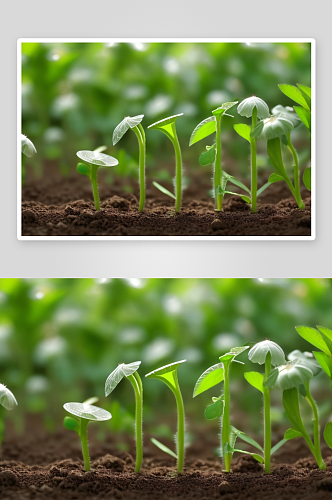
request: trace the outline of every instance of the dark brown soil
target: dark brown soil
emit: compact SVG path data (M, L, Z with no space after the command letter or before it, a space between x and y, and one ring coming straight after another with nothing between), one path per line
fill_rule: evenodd
M62 431L47 435L40 432L36 435L28 434L20 440L13 438L5 441L2 448L0 466L0 497L7 500L26 499L42 500L115 499L154 499L163 500L196 498L202 500L212 499L235 500L313 500L326 500L332 497L332 459L330 450L322 449L327 466L326 471L320 471L300 439L289 442L276 455L272 462L272 472L269 476L264 473L261 465L249 456L236 454L233 459L233 467L230 474L223 473L220 459L211 454L215 443L208 442L204 434L198 435L195 442L187 451L184 473L180 475L175 474L175 460L154 448L149 439L145 438L143 467L140 474L134 473L134 451L131 443L131 453L119 451L115 441L109 436L104 443L91 439L92 470L85 473L78 437Z
M311 236L311 202L310 193L304 189L303 196L306 207L303 211L298 209L294 199L290 197L290 193L286 184L281 182L271 185L259 199L257 213L253 214L248 204L238 197L226 195L221 213L215 212L213 200L208 196L209 184L194 178L194 182L183 193L182 211L178 214L173 213L174 203L170 198L161 194L148 181L146 192L146 205L143 213L139 213L137 183L128 186L134 191L126 195L124 182L117 179L112 185L106 184L100 175L100 188L101 210L95 211L89 179L75 173L66 178L54 175L38 180L28 178L23 190L22 215L22 236L29 236L254 236Z

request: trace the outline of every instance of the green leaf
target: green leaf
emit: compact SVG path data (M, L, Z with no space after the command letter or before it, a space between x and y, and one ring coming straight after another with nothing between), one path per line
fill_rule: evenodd
M154 438L151 438L151 441L162 451L168 454L176 459L178 458L175 452L174 452L166 446Z
M269 388L269 389L273 388L278 378L278 375L279 373L277 368L276 368L272 370L269 376L263 383L263 387Z
M257 190L257 196L258 196L264 192L271 184L272 183L268 182L266 183L262 186L261 187L261 188Z
M289 440L300 437L303 435L298 431L292 428L289 428L285 433L284 438L286 441Z
M239 181L233 177L232 176L228 176L228 181L233 184L239 187L244 190L249 194L251 194L250 189L246 186L240 181ZM223 174L224 176L224 171Z
M311 191L311 167L307 167L309 168L306 168L303 174L303 182L306 188L310 191Z
M244 201L250 204L251 203L251 199L248 196L233 192L229 191L223 191L223 194L229 194L241 197Z
M251 131L250 136L252 138L259 138L260 135L263 129L264 125L264 121L263 120L259 122L253 131Z
M317 329L321 332L326 339L327 344L331 351L332 353L332 330L329 329L325 327L317 325Z
M259 463L264 464L264 458L261 456L257 454L253 453L252 455L254 459L256 459Z
M267 142L267 150L271 163L280 176L284 177L288 177L283 163L281 151L281 145L280 138L277 137L273 139L269 139Z
M299 432L303 437L307 434L301 417L299 405L299 398L298 391L295 387L290 389L283 390L283 404L285 411L287 417L292 424L294 428L294 430Z
M224 379L224 371L222 363L218 363L209 368L200 376L195 385L193 396L194 397L222 382Z
M324 431L324 439L327 445L331 448L332 448L332 422L330 422L326 424Z
M235 431L237 431L237 434L238 438L245 442L246 442L256 448L262 452L264 452L263 448L259 444L259 443L249 436L245 434L245 433L234 428Z
M310 112L303 108L298 106L294 106L294 108L296 112L300 119L304 124L309 131L311 130L311 116Z
M263 393L264 391L263 383L264 381L264 377L261 373L254 371L250 371L252 372L245 372L244 375L245 378L249 383L250 384L261 392Z
M206 408L204 413L206 418L210 420L211 420L222 417L224 406L223 400L222 398L218 398L214 403L210 405Z
M78 432L80 427L78 420L72 417L70 417L66 416L64 419L63 424L66 429L71 430Z
M322 368L332 381L332 361L331 357L326 354L326 353L319 351L320 352L314 351L313 353L318 362Z
M300 336L313 345L327 354L327 355L331 357L332 355L332 350L329 349L328 344L325 340L323 336L320 332L313 328L304 326L297 326L295 327Z
M103 146L100 146L94 149L95 152L104 152L107 148L107 146L105 145L101 145Z
M260 455L256 453L249 452L245 450L238 449L232 448L230 447L227 451L233 452L231 453L237 452L245 454L250 455L254 458L259 462L262 464L264 464L264 458Z
M281 91L288 97L309 111L310 111L310 108L300 89L292 85L282 84L278 85Z
M215 115L204 120L198 124L192 133L190 139L189 146L190 146L194 144L215 132L216 130L216 120Z
M279 441L276 445L271 448L271 455L273 454L287 442L287 439L283 439Z
M232 425L230 429L229 440L230 442L225 444L225 449L223 450L221 445L220 447L220 454L221 458L228 452L232 453L233 454L235 450L234 449L235 444L238 436L239 431L235 428ZM222 433L222 426L221 428L221 435Z
M251 142L251 136L250 138L251 128L246 124L236 124L235 126L234 124L234 129L241 137L245 139L249 142Z
M307 86L300 84L296 84L299 89L300 89L303 94L306 94L311 100L311 88Z
M91 173L91 171L89 166L85 164L81 163L78 163L76 168L78 173L88 176L90 179Z
M216 151L215 147L212 147L200 155L199 161L202 166L206 166L214 162L215 161Z
M176 200L176 196L168 190L156 182L154 180L153 184L156 188L162 192L162 193L167 195L175 200Z
M281 175L274 173L272 173L269 178L268 182L271 183L273 183L284 180L284 179Z

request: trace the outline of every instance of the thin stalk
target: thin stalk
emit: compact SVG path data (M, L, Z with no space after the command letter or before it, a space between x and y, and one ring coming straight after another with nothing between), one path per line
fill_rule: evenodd
M221 211L222 207L223 198L223 194L218 193L218 185L222 190L222 177L221 154L221 125L222 115L217 113L216 118L216 155L214 173L214 187L216 207L216 211Z
M97 177L98 166L94 165L92 165L91 170L91 178L93 193L95 205L96 210L100 210L100 205L98 188Z
M257 212L257 159L256 161L257 151L256 140L253 136L250 141L251 147L251 198L252 212L255 213ZM257 122L257 109L255 105L252 114L252 126L251 130L253 131L255 129Z
M270 402L270 388L264 388L263 398L264 400L264 460L265 472L270 475L271 448L271 425ZM265 381L269 377L271 370L271 354L269 351L265 360Z
M135 472L139 474L141 466L143 455L142 432L143 403L143 392L142 383L139 376L136 372L128 377L134 389L135 395L135 429L136 451L136 459Z
M230 452L225 452L226 446L230 444L230 402L229 379L230 364L225 362L224 366L224 410L222 420L222 452L224 459L224 466L226 472L230 472L231 465L232 453Z
M182 396L180 389L176 371L174 374L175 389L171 388L176 398L177 410L177 419L178 417L177 424L177 469L178 473L182 473L183 469L184 459L184 447L185 425L185 419L184 406Z
M311 406L314 415L313 422L313 426L314 448L315 452L314 455L316 459L318 466L321 470L326 470L326 465L323 460L321 453L320 440L320 433L319 418L317 405L310 392L309 386L309 382L305 382L306 394L306 398Z
M82 451L84 460L85 469L86 471L90 471L90 461L88 443L87 432L87 428L89 421L90 420L82 419L80 421L80 434L82 447Z
M179 141L177 136L175 122L172 122L173 137L170 136L175 150L176 160L175 188L175 192L176 198L175 208L176 212L180 212L181 208L182 186L182 162L181 151Z
M145 200L145 168L146 148L146 144L145 133L143 128L141 124L140 124L132 129L135 133L137 137L139 145L139 176L140 194L139 211L142 212L144 208Z
M300 171L298 157L297 153L291 141L290 137L290 133L288 133L287 136L288 143L288 147L290 150L293 156L295 165L294 166L294 189L295 187L294 196L295 198L299 208L304 210L305 206L302 200L300 190Z

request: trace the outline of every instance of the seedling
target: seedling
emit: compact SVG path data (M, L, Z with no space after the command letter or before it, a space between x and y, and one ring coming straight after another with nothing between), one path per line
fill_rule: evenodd
M75 431L80 436L85 469L86 471L90 471L90 461L88 444L87 427L90 421L105 421L111 419L112 415L107 411L91 404L99 400L96 398L92 398L82 403L72 402L64 404L63 407L67 412L74 416L72 417L65 417L63 422L66 429Z
M246 451L235 449L235 442L238 437L244 441L249 443L263 453L262 447L254 440L241 431L237 429L230 424L230 393L229 389L230 375L230 369L232 362L243 363L235 359L239 355L249 348L249 346L243 346L234 348L219 358L220 362L207 369L199 378L194 389L193 398L205 391L224 381L224 390L222 395L216 398L212 398L213 404L208 406L205 411L206 418L210 419L221 418L221 441L220 454L223 460L225 472L230 472L232 455L235 451L239 451L243 453L247 453ZM258 461L263 462L263 457L255 453L248 453L254 456Z
M12 410L17 404L16 398L13 394L5 385L1 384L0 385L0 403L4 408L8 410ZM4 425L2 421L0 421L0 445L2 440L3 434Z
M177 433L175 437L176 449L176 454L171 450L160 442L153 438L152 441L158 448L177 459L177 472L182 474L184 461L184 453L185 445L184 447L185 429L185 417L183 401L178 380L177 372L179 365L185 362L187 360L182 360L162 367L147 374L146 377L158 379L165 383L171 390L175 396L177 408Z
M96 210L100 210L100 204L98 188L97 173L99 167L113 167L118 165L118 160L111 156L105 154L97 150L93 151L89 151L83 150L84 151L79 151L75 154L85 163L78 163L77 170L80 174L88 176L91 181L95 205Z
M21 134L21 147L22 155L24 155L28 157L32 157L37 151L34 145L31 140L30 140L23 134ZM25 177L25 173L24 156L22 156L22 182L24 182Z
M176 159L176 170L174 183L175 191L175 195L160 185L156 182L153 182L154 186L158 189L163 193L169 196L175 200L175 211L179 213L181 209L182 187L182 162L181 151L179 141L177 136L176 127L176 121L178 117L184 115L181 113L161 120L147 127L150 129L154 129L162 131L171 141L174 147Z
M144 119L144 115L138 115L134 117L125 117L115 129L113 135L113 146L123 137L123 135L127 132L129 128L133 130L138 140L139 146L139 172L140 194L139 211L142 212L144 208L145 200L145 173L146 151L146 139L144 130L140 122Z
M245 124L240 124L234 125L235 131L242 137L246 139L250 143L251 155L251 200L252 212L257 212L257 165L256 156L257 154L256 139L252 134L257 124L257 118L264 119L270 116L268 105L263 100L256 96L252 96L243 100L238 106L237 111L240 115L248 118L252 117L252 124L251 128Z
M270 469L271 455L284 443L278 444L271 450L271 420L270 397L270 389L264 386L264 383L270 375L272 366L277 366L285 364L285 357L282 348L277 344L269 340L265 340L258 343L251 348L248 354L249 360L260 365L265 364L265 375L254 371L245 373L244 376L249 383L263 394L264 408L264 463L265 471L268 475L271 471Z
M213 164L214 169L213 176L213 190L216 206L216 211L221 211L224 194L228 192L235 195L240 196L250 203L250 199L246 196L226 191L226 185L228 181L242 188L250 194L249 189L239 181L222 170L221 157L221 124L224 116L233 116L226 113L226 111L236 105L239 102L224 102L220 107L212 111L213 116L210 117L204 120L196 126L190 138L189 146L190 146L216 132L216 140L212 145L206 147L206 152L202 153L199 160L202 166Z
M136 451L136 461L135 472L139 473L141 466L143 454L142 429L143 411L143 388L141 379L137 371L142 361L139 361L128 364L123 363L118 365L118 366L108 377L105 384L105 395L108 396L125 376L131 383L133 387L135 395L135 402L136 406L135 413Z
M284 365L280 366L273 370L268 378L264 383L265 388L279 387L283 392L283 404L286 415L292 424L292 428L288 429L285 434L284 439L288 440L302 436L305 440L316 460L318 466L321 470L325 470L326 466L322 458L320 444L320 432L318 410L317 405L310 392L309 382L313 376L317 375L320 371L319 365L310 353L302 353L299 351L294 351L287 357L291 360ZM299 402L299 393L304 396L306 400L309 404L313 413L313 442L306 429L302 420Z

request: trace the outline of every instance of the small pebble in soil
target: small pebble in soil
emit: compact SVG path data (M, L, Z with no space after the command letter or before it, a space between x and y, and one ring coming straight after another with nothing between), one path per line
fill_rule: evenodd
M5 486L14 486L18 484L18 479L16 475L11 471L4 471L0 473L0 485Z
M220 495L224 495L230 492L231 490L230 484L226 481L222 481L218 486L218 488L217 488Z
M32 223L36 222L36 217L35 213L31 210L23 210L22 215L23 222L30 223Z
M325 478L319 482L317 486L317 489L323 490L332 491L332 478Z
M211 224L211 226L214 231L219 230L223 228L223 226L222 222L218 219L214 219Z

